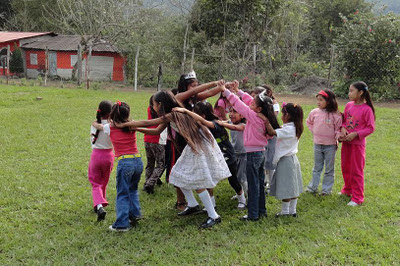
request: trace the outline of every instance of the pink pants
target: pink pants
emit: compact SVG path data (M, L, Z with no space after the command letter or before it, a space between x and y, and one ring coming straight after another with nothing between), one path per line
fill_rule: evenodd
M95 207L99 204L105 206L109 205L106 199L106 190L111 172L113 167L114 155L111 149L93 149L90 160L88 170L88 179L92 186L93 207Z
M364 202L364 174L363 172L365 164L365 145L354 145L344 142L343 141L341 152L341 164L342 172L344 180L344 185L340 193L352 196L351 200L359 204Z

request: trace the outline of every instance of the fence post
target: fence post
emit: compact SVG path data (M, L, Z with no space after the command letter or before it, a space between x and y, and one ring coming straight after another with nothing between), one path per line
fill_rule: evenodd
M80 86L82 82L82 52L82 48L81 44L78 45L77 56L77 82L78 86Z
M89 45L89 50L86 60L86 81L87 89L89 89L90 85L90 62L89 62L91 59L92 49L92 45Z
M162 69L162 63L159 64L158 78L157 87L157 91L160 91L161 90L162 82L162 74L163 76Z
M138 66L138 60L140 47L139 45L136 52L135 61L135 66L134 81L134 90L136 93L137 89L137 82Z
M332 67L334 60L335 47L332 43L331 48L331 49L330 53L331 51L330 62L329 66L328 79L328 87L330 90L331 86L331 75Z
M4 73L6 76L6 82L8 86L9 83L9 79L10 67L9 62L10 64L10 45L7 46L7 51L6 62L7 68L6 73Z
M48 55L48 48L46 45L45 54L45 72L44 85L47 86L48 69L49 68Z

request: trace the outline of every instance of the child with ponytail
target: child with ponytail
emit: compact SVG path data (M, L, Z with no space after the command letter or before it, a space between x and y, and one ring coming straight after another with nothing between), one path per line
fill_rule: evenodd
M283 103L282 106L282 116L281 116L283 124L281 128L274 129L267 120L266 123L266 127L269 134L277 137L276 147L273 162L276 166L276 169L272 178L270 188L270 195L275 196L278 200L282 200L282 210L276 214L275 217L286 216L290 216L297 217L297 213L296 209L297 205L297 199L302 191L302 180L300 164L296 155L298 151L298 143L303 131L303 111L300 105L289 103L287 104Z
M375 110L370 96L369 89L366 83L361 81L359 81L350 85L348 94L350 101L345 107L340 139L338 140L342 141L341 160L341 164L344 181L344 185L340 193L345 195L351 197L351 201L346 205L351 206L360 206L364 201L364 174L366 137L374 132L375 128Z
M92 187L92 195L94 212L97 213L97 221L105 220L106 212L104 209L108 204L106 197L106 191L109 179L113 166L114 156L110 137L101 130L96 129L93 124L91 127L91 137L92 151L88 169L88 179ZM111 111L112 103L109 101L101 101L96 114L96 123L102 126L108 124L108 119Z

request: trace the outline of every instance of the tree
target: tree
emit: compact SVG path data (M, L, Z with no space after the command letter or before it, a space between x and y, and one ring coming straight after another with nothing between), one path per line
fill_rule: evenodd
M356 13L348 17L342 16L343 27L338 31L338 37L335 41L336 48L338 55L337 62L339 62L337 67L340 74L344 72L346 79L342 78L344 76L339 74L338 90L340 92L347 91L348 83L357 80L364 80L372 88L371 93L377 98L387 98L400 97L398 87L400 84L400 17L393 14L375 16L369 13Z
M18 46L14 44L14 51L11 56L9 65L10 64L9 68L11 73L22 73L24 72L22 55L21 50Z
M12 14L11 4L11 0L2 0L2 4L0 6L0 29L5 28L3 27L7 24L6 23L12 15L13 13Z

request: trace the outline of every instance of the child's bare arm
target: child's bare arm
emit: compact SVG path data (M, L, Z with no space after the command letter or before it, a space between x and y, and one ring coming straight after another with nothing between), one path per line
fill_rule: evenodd
M228 122L217 120L219 121L216 121L219 125L229 129L231 130L240 131L244 131L245 125L243 124L238 124L238 125L227 123Z
M130 128L132 129L145 134L152 135L159 135L167 126L167 124L166 123L162 123L164 124L160 124L157 128L142 128L144 127Z
M210 121L205 120L204 118L195 113L188 110L184 108L175 108L172 110L179 112L186 114L187 114L193 118L197 122L199 122L209 128L215 128L215 125Z
M267 117L260 113L257 113L257 116L261 118L261 119L265 121L264 122L266 129L268 135L273 136L277 135L276 131L274 130L269 121Z
M96 121L95 119L92 124L92 126L98 130L100 130L100 131L104 129L104 126Z

